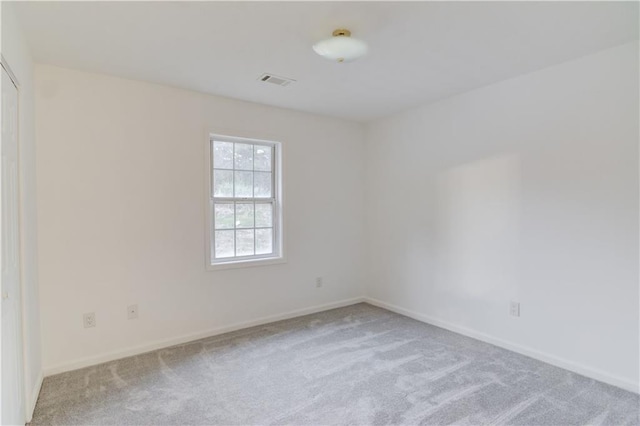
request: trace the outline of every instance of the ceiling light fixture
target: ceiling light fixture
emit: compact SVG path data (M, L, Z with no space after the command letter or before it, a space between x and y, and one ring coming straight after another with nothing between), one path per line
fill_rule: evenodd
M360 40L351 37L351 31L344 29L338 29L333 32L333 37L321 41L312 46L314 50L318 55L330 60L340 62L347 62L352 61L365 55L368 51L368 47L366 43Z

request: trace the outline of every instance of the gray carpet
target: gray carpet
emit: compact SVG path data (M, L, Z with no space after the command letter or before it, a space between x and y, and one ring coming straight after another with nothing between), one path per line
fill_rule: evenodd
M541 425L639 425L639 396L502 349L365 304L348 307L235 332L46 378L36 408L32 424L134 425L275 424L313 425L336 424L371 425L375 424L474 425L488 424Z

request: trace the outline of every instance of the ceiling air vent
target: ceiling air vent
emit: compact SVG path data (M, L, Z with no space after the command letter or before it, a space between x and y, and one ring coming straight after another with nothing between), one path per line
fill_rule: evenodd
M266 74L265 72L259 79L260 81L269 83L285 87L293 83L295 83L296 80L271 74Z

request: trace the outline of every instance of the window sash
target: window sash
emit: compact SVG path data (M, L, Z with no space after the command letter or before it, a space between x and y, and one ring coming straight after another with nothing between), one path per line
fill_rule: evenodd
M254 209L254 219L253 226L249 227L237 227L235 217L235 203L246 203L246 200L239 200L226 201L227 204L233 204L234 208L234 228L223 228L217 229L215 222L215 204L224 202L216 199L211 199L210 207L211 215L209 219L211 222L211 260L212 264L216 264L246 259L261 259L278 257L280 254L278 235L278 213L276 210L276 202L260 200L259 203L271 205L272 214L272 218L271 226L256 226L255 221L255 206ZM215 238L216 231L229 231L233 232L234 256L220 257L216 257ZM245 230L254 231L253 248L254 254L248 255L237 255L236 232ZM272 249L271 253L255 254L257 241L255 231L262 229L271 229L271 238Z
M254 197L215 197L214 192L214 170L230 171L234 172L234 180L233 189L235 195L235 172L237 171L241 172L262 173L266 173L265 171L255 170L255 164L254 162L252 170L236 169L235 166L235 143L248 144L255 146L262 146L269 147L271 151L271 190L272 198L263 197L258 199L276 199L277 166L276 159L276 144L267 142L259 141L246 140L231 138L212 137L210 140L210 196L215 199L224 198L230 199L251 198L256 198ZM233 168L218 168L214 167L214 142L222 142L233 143Z

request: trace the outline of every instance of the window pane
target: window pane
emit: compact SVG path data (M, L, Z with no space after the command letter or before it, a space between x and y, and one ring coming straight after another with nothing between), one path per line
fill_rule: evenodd
M214 170L214 197L233 197L233 172L224 170Z
M214 168L233 169L233 143L228 142L224 142L214 141L214 152L213 154Z
M253 203L236 203L236 228L254 228L254 207Z
M271 171L272 157L272 148L268 146L260 145L254 145L254 170L261 171Z
M269 203L256 203L255 208L255 227L272 227L272 205Z
M273 252L272 243L273 233L271 228L268 229L258 229L254 232L256 232L256 254L269 254Z
M214 208L215 216L215 229L234 229L234 205L231 203L220 204L216 203Z
M253 145L237 143L235 145L235 169L244 170L253 170Z
M243 172L235 171L235 197L253 197L253 172Z
M234 256L234 230L228 231L215 231L215 258L225 258Z
M235 139L231 141L212 140L210 144L211 152L211 199L208 204L211 208L211 236L212 265L253 259L270 258L276 254L280 245L279 234L276 224L280 214L279 201L275 199L279 188L274 182L280 171L275 162L279 147L278 143L258 142L254 143L250 140Z
M272 195L271 183L271 179L272 173L259 172L255 172L254 177L254 197L259 198L270 198Z
M236 256L245 256L254 254L254 229L248 230L236 230Z

